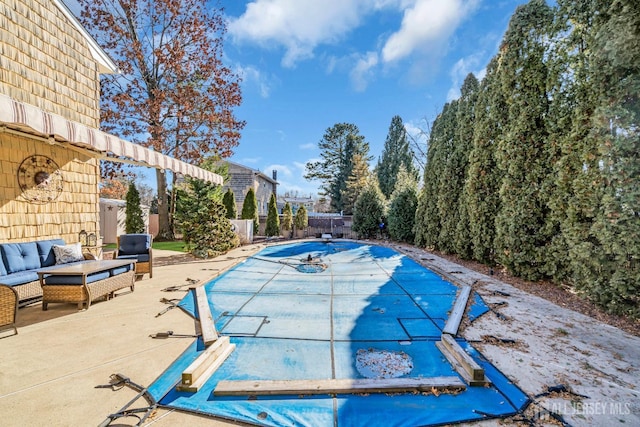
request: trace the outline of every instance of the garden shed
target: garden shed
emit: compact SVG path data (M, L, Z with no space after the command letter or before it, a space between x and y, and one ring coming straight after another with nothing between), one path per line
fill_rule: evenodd
M117 243L117 236L126 233L126 200L100 198L100 228L102 235L102 241L104 244ZM145 226L144 232L149 233L149 217L150 207L145 205L140 205Z

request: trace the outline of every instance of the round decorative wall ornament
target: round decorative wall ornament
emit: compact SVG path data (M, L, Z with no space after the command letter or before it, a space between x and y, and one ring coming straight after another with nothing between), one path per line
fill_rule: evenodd
M28 157L23 160L18 169L18 182L24 198L28 201L33 203L44 204L53 201L59 196L63 189L63 183L62 174L56 162L47 156L35 154Z

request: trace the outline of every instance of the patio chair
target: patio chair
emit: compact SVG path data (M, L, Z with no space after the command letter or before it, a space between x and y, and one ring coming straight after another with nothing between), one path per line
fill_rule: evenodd
M15 325L15 321L17 313L18 303L18 293L10 286L4 285L0 285L0 332L0 338L2 338L18 334L17 329ZM4 331L8 330L13 329L13 334L9 335L4 335Z
M125 234L117 237L117 242L116 259L133 259L137 260L135 268L137 277L141 278L145 273L149 273L149 277L153 278L152 267L153 262L152 253L152 242L153 238L151 234Z

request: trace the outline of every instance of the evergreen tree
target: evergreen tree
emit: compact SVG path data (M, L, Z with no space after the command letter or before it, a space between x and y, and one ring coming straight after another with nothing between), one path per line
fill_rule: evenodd
M232 231L230 221L226 216L227 210L221 202L220 186L195 179L187 178L186 185L177 189L176 204L176 223L183 235L183 239L191 253L200 258L207 258L219 255L239 246L239 237Z
M469 157L473 144L473 138L475 126L475 111L479 88L479 82L471 72L466 78L461 89L461 96L459 100L456 122L456 128L453 152L451 162L455 172L452 176L453 180L450 182L449 191L455 192L457 199L456 203L457 207L451 220L455 223L455 231L453 245L455 251L461 258L470 259L472 249L470 227L470 215L464 195L464 189L468 176Z
M125 229L127 234L144 233L145 227L142 210L140 204L140 196L135 184L131 181L126 196L125 221Z
M364 158L359 152L353 155L352 163L352 167L349 175L345 183L345 187L342 193L341 198L343 205L343 211L345 215L352 215L355 203L359 195L365 187L370 174L369 167Z
M546 145L548 136L546 123L549 99L546 91L547 73L545 58L551 12L543 0L533 0L527 4L518 7L511 20L501 47L501 68L500 79L508 110L508 125L498 142L497 165L503 176L500 189L501 206L496 221L496 254L498 261L511 272L526 279L535 280L548 276L549 264L553 263L546 248L554 232L548 229L548 195L545 191L546 183L552 171Z
M460 101L454 99L442 113L440 131L438 135L439 140L438 145L442 155L438 161L440 170L437 176L438 182L436 191L438 215L437 216L438 222L435 239L435 248L448 253L455 253L454 242L458 218L458 201L459 195L457 186L452 188L452 184L458 181L458 163L454 155L456 147L456 131L458 127L457 118Z
M285 237L289 237L292 230L293 224L293 214L291 206L289 202L285 202L283 209L283 216L281 225L284 233Z
M487 73L480 86L476 108L473 143L469 156L468 177L464 187L462 201L466 206L469 222L469 235L472 245L472 256L477 261L490 264L494 263L495 218L499 209L499 201L498 192L501 176L496 167L495 152L497 139L506 123L506 107L499 87L498 72L499 63L496 56L490 62L487 68Z
M308 225L308 216L307 211L304 205L302 205L297 209L294 220L294 225L296 230L304 230Z
M444 131L445 125L445 119L450 116L449 110L453 108L452 104L448 103L443 107L443 111L438 115L434 121L430 135L427 154L427 162L424 173L424 185L419 197L415 221L415 242L417 246L432 248L437 248L441 224L438 206L438 199L440 188L440 183L439 178L442 174L447 156Z
M268 237L274 236L278 236L280 232L280 223L275 194L272 193L269 200L267 216L265 234Z
M407 133L402 120L400 116L394 116L391 121L388 133L382 154L378 161L375 172L382 192L388 199L394 190L399 170L402 165L409 174L417 179L418 172L413 162L414 156Z
M233 190L229 187L223 197L223 204L227 211L226 217L230 219L237 219L237 208L235 200L235 196Z
M306 170L305 179L316 179L321 181L321 195L329 196L331 200L331 207L337 211L342 211L344 207L342 196L346 186L346 182L351 173L353 165L353 159L356 154L361 155L367 163L371 160L369 153L369 145L359 133L359 129L354 124L340 123L326 130L322 140L318 144L322 161L306 163Z
M635 2L627 0L613 0L609 5L595 4L595 16L585 48L589 81L593 82L595 105L591 116L589 133L581 152L582 168L572 183L574 197L569 209L572 214L569 219L573 284L582 292L610 312L640 317L640 246L638 242L640 234L640 163L638 145L640 130L640 16ZM588 206L589 201L599 203ZM574 247L576 241L581 242Z
M380 225L384 218L385 214L385 201L384 196L380 190L376 179L373 176L368 182L366 186L357 199L354 208L353 221L352 230L361 238L375 238L380 228Z
M253 220L253 231L254 235L257 235L259 231L259 225L258 206L256 197L255 192L253 188L249 188L246 195L243 203L241 215L241 219L248 219Z
M397 241L412 243L415 240L414 227L418 197L417 183L414 176L407 172L402 164L399 170L396 180L395 189L391 197L388 214L388 230L390 238Z

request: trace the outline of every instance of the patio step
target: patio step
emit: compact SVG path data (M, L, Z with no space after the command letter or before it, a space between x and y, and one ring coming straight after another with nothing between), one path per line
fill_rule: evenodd
M225 380L219 381L213 392L213 396L246 396L269 395L307 395L330 394L379 393L433 392L438 393L464 390L467 386L456 376L441 376L443 377L419 378L362 379L326 379L304 380L241 380L237 381Z
M229 337L225 336L219 339L204 351L198 357L182 374L181 379L181 383L175 388L179 391L196 393L211 376L222 364L233 351L236 345L230 343Z
M484 369L480 367L470 355L464 351L451 335L443 334L440 341L436 342L436 345L458 373L465 379L470 386L484 386L490 382L485 376Z

